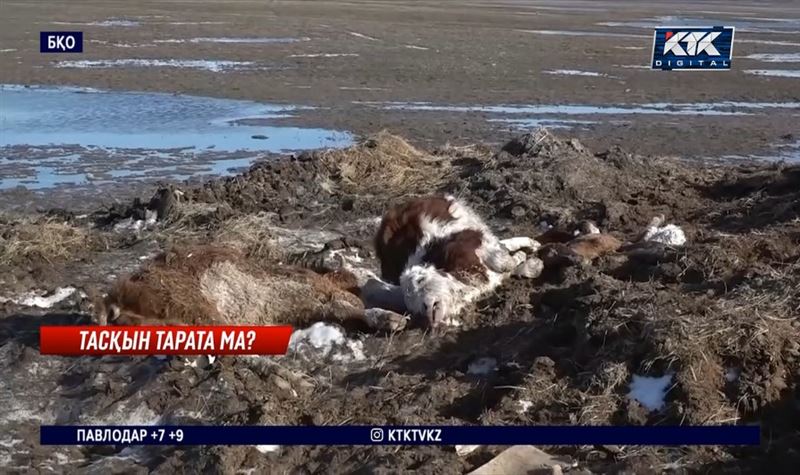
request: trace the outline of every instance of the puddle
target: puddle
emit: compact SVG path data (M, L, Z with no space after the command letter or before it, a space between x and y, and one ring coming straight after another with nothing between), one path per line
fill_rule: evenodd
M14 188L21 186L31 190L37 190L49 188L59 185L87 185L89 181L85 173L58 173L58 169L51 167L33 167L33 173L29 176L22 178L4 178L0 177L0 190Z
M251 38L237 37L197 37L199 38L177 39L169 39L153 40L153 43L219 43L226 44L230 43L235 44L259 44L282 43L290 43L310 41L310 38L306 37L297 38L293 37L255 37Z
M55 63L55 67L60 68L102 69L120 67L161 67L182 68L204 70L214 72L223 72L235 70L269 69L267 68L256 68L254 62L248 61L204 60L151 59L115 59L113 60L71 60L59 61Z
M202 175L223 175L246 168L265 154L311 149L348 146L354 141L350 133L332 130L275 125L275 120L295 116L311 109L307 107L272 105L253 102L156 93L108 92L77 88L26 87L8 85L0 87L0 125L0 190L20 186L36 190L62 185L108 184L131 180L166 178L185 179Z
M764 62L778 62L782 63L787 62L800 62L800 53L761 53L759 54L751 54L743 57L748 59L752 59Z
M794 78L800 78L800 70L744 70L744 73L749 74L763 76L779 77Z
M791 143L777 144L771 146L772 152L747 155L727 155L720 158L728 160L761 160L773 162L778 161L783 161L791 163L800 163L800 140Z
M546 119L527 118L523 119L503 118L498 118L496 119L488 119L487 122L506 123L512 125L517 129L522 130L530 130L542 127L545 127L551 129L570 129L598 123L597 121L593 121Z
M415 113L451 113L478 114L486 122L498 125L507 124L511 129L530 130L541 127L564 129L591 129L596 124L630 125L638 116L665 117L661 121L666 125L682 123L687 118L720 117L741 117L764 116L780 111L800 110L800 102L758 102L724 101L712 103L640 103L588 105L582 104L508 104L486 105L457 105L428 102L405 102L353 101L354 104L386 110L401 111ZM670 116L675 117L674 122L667 120Z

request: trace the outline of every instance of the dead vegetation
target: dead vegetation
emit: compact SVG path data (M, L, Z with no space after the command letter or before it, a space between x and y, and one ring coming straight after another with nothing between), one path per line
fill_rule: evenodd
M339 188L342 192L350 194L390 194L394 195L437 188L441 185L443 179L450 171L449 161L445 158L431 155L414 147L401 137L382 131L375 135L367 138L357 145L346 149L321 152L318 157L332 172L329 176L326 186Z
M0 266L22 266L39 262L51 264L57 261L64 261L102 245L103 240L86 228L77 226L56 217L41 216L31 217L20 217L0 216Z

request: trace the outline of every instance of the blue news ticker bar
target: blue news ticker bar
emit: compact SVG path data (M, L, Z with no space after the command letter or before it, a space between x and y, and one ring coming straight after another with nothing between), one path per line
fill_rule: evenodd
M461 445L474 444L499 445L759 445L761 429L757 426L315 426L189 426L41 426L40 441L42 445L286 445ZM139 436L132 438L128 432L127 443L107 439L105 435L119 435L126 431L140 431ZM86 431L93 431L92 435L87 442ZM83 438L78 435L82 429Z

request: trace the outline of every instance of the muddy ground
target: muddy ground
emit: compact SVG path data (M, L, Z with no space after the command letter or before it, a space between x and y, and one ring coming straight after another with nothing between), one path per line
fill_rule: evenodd
M464 473L490 459L500 448L488 447L462 457L450 447L281 447L274 450L245 446L167 448L39 447L38 426L43 423L372 424L761 424L761 447L542 447L573 462L569 473L741 473L745 472L790 473L800 459L800 168L781 165L700 163L663 157L647 158L621 149L593 150L574 139L538 132L500 147L479 145L418 150L396 135L380 134L351 149L303 154L257 165L244 174L183 188L182 200L161 209L160 220L153 222L149 198L78 217L69 212L4 217L0 270L6 295L71 286L78 290L46 311L8 301L0 307L0 401L6 409L0 419L2 463L10 472L75 473L394 473L414 470L423 473ZM537 235L543 221L566 230L585 217L621 239L632 240L657 213L684 228L689 240L684 247L656 247L606 256L589 265L550 266L538 280L513 280L466 312L463 327L434 333L416 327L391 335L350 330L349 337L362 343L364 358L296 352L284 358L223 357L209 367L188 366L181 358L45 357L38 354L39 324L86 322L90 296L106 288L110 279L136 268L160 249L185 242L224 243L241 247L254 259L292 261L315 267L324 266L334 249L349 255L354 266L376 270L370 239L382 210L402 197L432 192L454 193L474 205L501 236ZM663 409L651 411L627 396L632 375L673 376ZM495 360L486 373L469 370L481 357Z

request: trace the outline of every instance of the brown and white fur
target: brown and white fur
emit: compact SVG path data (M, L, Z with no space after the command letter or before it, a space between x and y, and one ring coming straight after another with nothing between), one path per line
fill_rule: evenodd
M393 330L404 326L404 318L396 313L377 309L366 310L358 296L356 278L343 270L322 275L301 267L273 264L256 264L234 249L215 246L194 246L165 253L135 274L117 282L96 306L95 319L102 324L129 325L154 324L207 324L250 325L281 324L303 325L322 320L338 321L359 320L371 327Z
M382 277L387 281L399 284L406 308L413 315L426 318L431 325L458 323L457 316L469 304L495 289L527 259L526 251L535 252L539 245L535 240L523 236L500 241L480 217L467 205L450 196L432 196L416 199L390 209L383 218L376 239L376 251L381 263Z
M544 243L539 253L539 257L543 259L546 267L551 268L558 268L566 265L589 264L595 259L617 251L623 243L615 237L606 233L602 233L598 227L591 221L586 220L579 223L572 233L555 229L549 230L536 238Z

